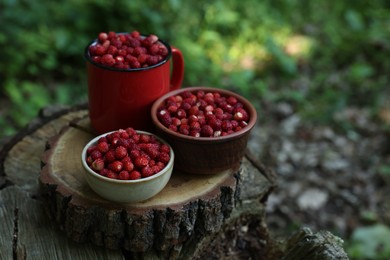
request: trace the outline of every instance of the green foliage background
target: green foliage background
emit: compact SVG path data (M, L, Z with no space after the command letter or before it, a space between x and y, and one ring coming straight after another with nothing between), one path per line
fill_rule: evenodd
M274 102L285 100L293 103L296 109L309 119L324 123L332 123L334 112L348 106L368 107L373 114L383 106L388 106L390 60L385 58L390 54L390 18L389 2L385 0L362 1L310 0L262 1L253 0L183 1L176 0L162 1L149 0L141 1L114 0L110 1L70 0L66 1L45 1L1 0L0 5L0 84L1 94L0 117L1 136L13 133L27 123L44 105L56 103L69 105L86 101L86 81L83 51L86 45L102 31L130 31L135 29L145 33L154 33L183 51L186 64L185 86L194 85L206 85L233 89L250 98Z
M127 31L138 30L145 34L153 33L181 50L185 58L185 79L184 86L203 85L232 89L252 100L260 111L262 102L275 102L286 101L293 104L295 109L308 120L324 124L337 124L343 131L352 127L334 118L336 112L351 106L367 109L374 120L382 109L390 110L390 58L390 2L386 0L316 0L251 0L181 1L177 0L159 1L151 0L137 1L117 0L107 1L78 0L58 1L0 0L0 138L13 134L35 116L40 108L49 104L60 104L71 105L87 101L85 62L83 56L84 47L102 31ZM383 122L383 127L388 128L390 122Z

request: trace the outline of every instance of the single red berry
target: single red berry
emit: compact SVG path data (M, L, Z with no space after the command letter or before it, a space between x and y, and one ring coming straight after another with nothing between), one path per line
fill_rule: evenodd
M213 136L214 131L210 125L203 125L201 129L201 136L205 137L209 137Z
M140 151L135 149L131 150L129 155L130 157L133 161L140 156Z
M185 135L189 135L190 127L188 124L182 124L181 126L180 124L179 131L180 133Z
M142 177L144 178L152 176L154 173L151 167L150 166L146 166L142 168L141 173Z
M127 132L127 133L129 137L131 137L136 134L137 134L135 129L134 129L130 127L128 129L127 127L125 131Z
M163 152L169 154L170 152L170 147L167 145L166 144L162 144L160 147L160 152Z
M104 168L104 160L102 158L98 158L94 160L91 165L92 169L96 172L98 172Z
M104 156L105 161L108 163L114 162L116 159L115 155L115 151L113 150L109 150Z
M143 156L140 156L134 160L134 165L137 167L142 168L146 166L147 166L149 161L147 157Z
M142 143L149 143L150 141L150 135L144 134L140 134L140 138L139 142Z
M165 165L169 162L170 158L169 154L164 152L160 152L156 159L158 161L164 164Z
M93 160L95 160L99 158L102 158L102 154L99 150L95 149L91 152L90 156L91 156Z
M118 175L118 179L123 180L128 180L130 179L130 175L128 171L122 170L124 171L121 171Z
M134 169L134 165L131 161L127 161L123 162L122 160L123 166L123 170L125 170L129 172L130 172Z
M105 168L104 168L100 170L99 174L103 176L107 176L110 171L109 169Z
M176 113L177 117L177 118L182 119L182 118L186 118L187 115L185 110L181 108L179 109L178 109Z
M103 142L99 142L97 145L97 149L103 154L106 154L104 153L108 152L109 148L109 146L107 142L105 141L101 141Z
M130 171L129 178L131 180L136 180L141 178L142 177L140 172L135 170L131 172Z
M234 119L237 121L247 121L249 118L249 116L246 110L242 108L238 107L240 108L236 108L234 112Z
M123 169L123 165L121 161L115 161L110 164L108 166L111 171L118 173Z
M115 152L115 156L117 159L121 159L125 157L126 155L127 157L127 149L123 146L118 146L117 148L116 146Z
M170 124L171 126L172 118L170 114L167 110L164 109L162 110L158 113L158 117L160 121L164 126L169 127Z
M151 166L151 167L153 174L155 174L161 171L163 168L161 168L161 167L157 165L155 165Z
M228 97L226 101L227 101L227 103L233 106L237 103L237 99L235 97L231 96L229 97Z
M109 171L106 176L107 177L113 179L118 179L118 174L110 170Z

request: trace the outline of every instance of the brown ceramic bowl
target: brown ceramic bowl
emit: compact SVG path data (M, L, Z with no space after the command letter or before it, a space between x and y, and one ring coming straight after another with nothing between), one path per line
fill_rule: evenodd
M172 91L164 95L155 101L152 107L151 112L152 121L156 128L157 134L167 141L172 147L175 152L175 168L181 171L196 174L216 174L234 167L238 167L244 155L251 130L255 126L257 118L257 113L253 105L247 100L234 92L222 89L209 87L188 87ZM179 133L171 130L163 125L159 120L157 114L166 99L184 92L189 91L193 93L199 90L206 92L218 92L223 96L233 96L243 104L249 116L248 124L240 130L225 136L213 137L195 137Z

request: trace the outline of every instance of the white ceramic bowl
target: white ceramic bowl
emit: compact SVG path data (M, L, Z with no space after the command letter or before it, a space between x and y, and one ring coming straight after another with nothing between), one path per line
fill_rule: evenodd
M112 132L110 132L98 136L91 140L83 149L81 157L82 163L85 170L85 178L91 188L100 196L108 200L120 203L133 203L146 200L158 194L167 184L172 174L174 162L174 152L167 142L156 136L159 141L166 144L170 147L170 160L166 166L159 172L149 177L136 180L121 180L108 178L98 174L91 169L86 162L86 155L88 147L89 147L97 143L98 139ZM136 133L152 135L150 132L138 131Z

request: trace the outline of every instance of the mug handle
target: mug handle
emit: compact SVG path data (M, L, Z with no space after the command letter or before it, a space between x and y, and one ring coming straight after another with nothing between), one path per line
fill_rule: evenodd
M184 77L184 59L182 54L180 50L174 47L172 47L172 70L170 82L170 91L175 90L180 88L182 84Z

